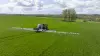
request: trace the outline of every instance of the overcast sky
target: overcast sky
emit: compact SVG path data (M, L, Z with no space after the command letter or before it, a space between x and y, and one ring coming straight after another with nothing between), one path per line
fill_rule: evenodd
M79 14L100 14L100 0L0 0L0 13L15 14L60 14L64 8L75 8L76 12ZM68 7L63 7L59 4L64 4ZM39 7L40 4L42 7Z

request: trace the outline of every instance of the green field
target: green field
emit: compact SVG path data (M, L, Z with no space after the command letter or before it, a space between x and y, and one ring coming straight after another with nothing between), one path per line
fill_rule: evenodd
M100 23L79 22L62 22L60 18L44 17L25 16L0 16L0 56L100 56ZM19 30L12 30L9 28L14 27L21 27L30 28L37 27L35 26L39 23L47 23L49 25L49 29L60 31L73 32L78 32L81 34L79 35L65 35L61 34L47 33L37 33L29 31Z

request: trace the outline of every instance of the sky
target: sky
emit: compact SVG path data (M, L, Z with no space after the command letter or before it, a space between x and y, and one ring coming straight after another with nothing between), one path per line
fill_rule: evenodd
M65 9L71 8L75 8L77 14L100 14L100 3L99 5L100 1L100 0L0 0L0 13L3 14L1 13L6 14L61 14L62 10Z

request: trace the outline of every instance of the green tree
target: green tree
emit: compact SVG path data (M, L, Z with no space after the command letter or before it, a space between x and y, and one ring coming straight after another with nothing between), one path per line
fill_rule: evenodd
M77 16L75 10L73 9L65 9L65 11L64 9L62 13L64 20L65 21L75 21Z
M68 10L66 9L64 10L63 10L62 14L64 19L62 20L67 21L68 21Z

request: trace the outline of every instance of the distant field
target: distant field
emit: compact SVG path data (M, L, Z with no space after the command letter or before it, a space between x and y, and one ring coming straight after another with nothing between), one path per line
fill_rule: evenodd
M100 56L100 23L92 23L84 22L86 23L82 22L62 22L60 18L46 17L42 17L26 16L0 16L0 56ZM61 34L47 33L37 33L28 31L20 30L21 31L17 30L10 30L11 27L21 27L30 28L37 27L35 26L39 23L47 23L49 25L49 29L61 31L72 32L78 32L81 34L79 35L65 35Z

